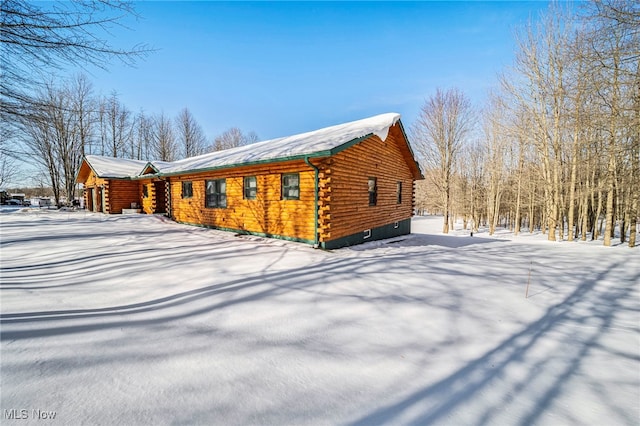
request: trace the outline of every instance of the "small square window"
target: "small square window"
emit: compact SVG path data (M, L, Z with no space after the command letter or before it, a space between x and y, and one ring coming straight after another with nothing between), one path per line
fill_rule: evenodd
M397 204L401 204L402 202L402 181L398 181L397 184L396 194Z
M298 200L300 195L299 173L295 173L291 174L282 174L282 198L285 200Z
M368 186L369 202L369 206L375 206L377 203L377 178L371 176L368 180Z
M226 189L226 179L218 179L216 180L205 180L205 207L210 208L227 208Z
M256 176L249 176L244 178L244 199L251 200L255 200L257 196L257 181Z
M193 196L193 191L192 182L190 181L183 181L182 184L182 198L192 198Z

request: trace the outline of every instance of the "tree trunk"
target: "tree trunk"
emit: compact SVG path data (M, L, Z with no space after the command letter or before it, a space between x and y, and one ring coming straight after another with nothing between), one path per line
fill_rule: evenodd
M449 230L449 195L449 190L448 185L445 184L444 203L444 208L443 227L443 231L441 231L445 234L448 234Z
M573 235L575 208L575 198L577 174L577 166L578 144L579 140L577 127L574 131L574 137L571 164L571 170L569 188L568 229L568 241L573 241L574 238Z
M613 232L614 210L614 198L615 194L614 173L615 163L613 153L610 154L607 183L607 198L605 212L605 219L604 242L603 241L604 246L610 246Z
M529 232L531 235L534 231L535 220L534 213L535 209L534 204L534 192L533 188L530 188L529 195Z
M586 241L587 234L588 230L589 204L589 199L588 195L585 190L585 194L583 198L582 205L582 210L581 214L582 214L581 237L581 241Z
M602 203L603 205L602 196L602 191L599 190L597 196L597 205L595 213L593 220L592 231L592 241L597 240L600 234L600 228L599 230L600 222L600 217L602 213Z
M632 205L630 213L630 227L629 244L628 242L629 247L634 247L636 243L637 226L638 208L638 198L637 192L633 198Z
M520 233L521 223L521 173L518 174L517 185L516 205L515 208L515 220L514 233L516 236Z

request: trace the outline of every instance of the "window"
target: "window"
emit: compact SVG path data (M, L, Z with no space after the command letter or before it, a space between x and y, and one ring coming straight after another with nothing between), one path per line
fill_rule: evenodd
M193 196L193 191L192 182L190 181L183 181L182 184L182 198L192 198Z
M244 199L251 200L255 200L257 196L257 180L255 176L244 177Z
M397 204L401 204L402 202L402 181L398 181L397 184L396 192L396 196Z
M148 198L148 186L145 184L143 184L142 190L142 194L143 198Z
M371 176L368 180L368 186L369 202L369 206L375 206L377 202L377 178Z
M226 208L227 204L226 195L226 179L219 179L215 180L205 180L205 207L210 208Z
M298 200L300 192L299 183L299 173L295 173L291 174L282 174L282 198L286 200Z

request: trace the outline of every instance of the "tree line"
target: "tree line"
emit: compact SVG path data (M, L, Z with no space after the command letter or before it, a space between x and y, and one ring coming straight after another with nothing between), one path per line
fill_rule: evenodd
M37 95L29 113L20 118L20 144L31 159L42 167L46 174L57 203L63 195L70 199L75 192L75 178L84 155L97 155L142 160L172 161L256 142L259 137L253 132L245 133L240 129L233 127L216 136L209 142L202 128L188 108L183 108L174 118L162 113L149 114L142 111L134 113L121 101L115 91L108 96L97 96L93 94L91 82L83 75L78 75L71 82L61 85L47 84Z
M127 64L133 64L153 51L144 44L122 49L109 42L112 27L123 25L123 20L128 17L138 18L133 3L120 0L78 1L45 3L32 3L15 0L3 0L0 4L0 41L2 45L2 76L0 83L0 187L9 182L20 172L17 162L27 160L36 165L52 189L57 205L64 195L71 201L75 192L75 177L84 155L92 154L134 159L170 161L255 142L259 137L253 132L245 133L237 128L231 128L208 141L202 128L188 108L181 110L175 118L162 113L132 112L119 98L115 91L108 96L95 96L90 80L82 73L71 79L57 79L55 84L50 76L61 73L70 66L82 67L91 65L106 69L111 61L118 60Z
M573 12L553 4L547 14L517 31L517 49L514 64L500 75L498 85L482 108L474 108L465 94L456 89L440 90L426 100L410 132L427 179L417 185L416 201L418 209L444 213L443 232L447 233L455 218L462 218L466 229L486 225L491 235L500 224L516 232L540 230L551 240L598 239L601 235L605 245L610 246L617 228L621 242L634 246L636 241L640 190L640 6L638 2L603 0L583 4Z
M129 159L171 161L256 142L259 137L253 132L245 133L236 127L232 127L208 141L202 128L188 108L184 108L173 118L163 113L149 114L142 111L135 113L119 100L115 91L108 96L97 96L93 94L91 82L83 75L79 75L70 82L62 85L47 84L38 94L29 112L20 118L20 145L25 155L38 165L47 177L57 203L63 195L72 200L75 190L75 179L83 157L90 154Z
M482 108L474 107L466 95L458 89L438 90L423 104L417 120L410 128L410 138L428 179L416 185L416 205L419 210L444 213L443 232L448 232L457 217L474 230L486 224L491 235L500 224L516 232L542 230L550 239L602 239L609 246L617 228L621 240L635 246L640 189L640 3L623 0L597 0L579 4L577 10L565 10L553 2L547 14L516 31L516 61L499 76L497 85ZM50 73L69 64L105 67L113 59L132 64L152 51L144 45L121 49L106 43L111 26L118 25L124 16L136 16L131 3L117 0L57 2L52 5L2 0L0 39L2 46L3 77L0 81L0 186L18 172L14 159L28 157L42 168L57 198L74 194L74 180L83 155L94 154L137 159L173 160L253 142L258 136L232 128L208 142L201 127L186 107L174 118L161 113L132 112L122 103L115 92L107 96L95 96L90 81L82 74L63 84L51 84Z

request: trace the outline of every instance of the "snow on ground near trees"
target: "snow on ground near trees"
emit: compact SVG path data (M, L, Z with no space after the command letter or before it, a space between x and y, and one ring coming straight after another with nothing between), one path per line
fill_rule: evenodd
M412 236L327 252L296 243L245 236L177 224L156 216L110 216L80 212L36 212L30 210L1 215L1 424L19 423L9 418L27 415L19 424L37 423L38 410L56 412L52 424L481 424L639 424L640 413L640 251L620 245L608 248L588 243L546 242L543 236L480 233L471 238L461 229L448 236L440 234L441 218L415 217ZM530 270L529 298L525 293Z

